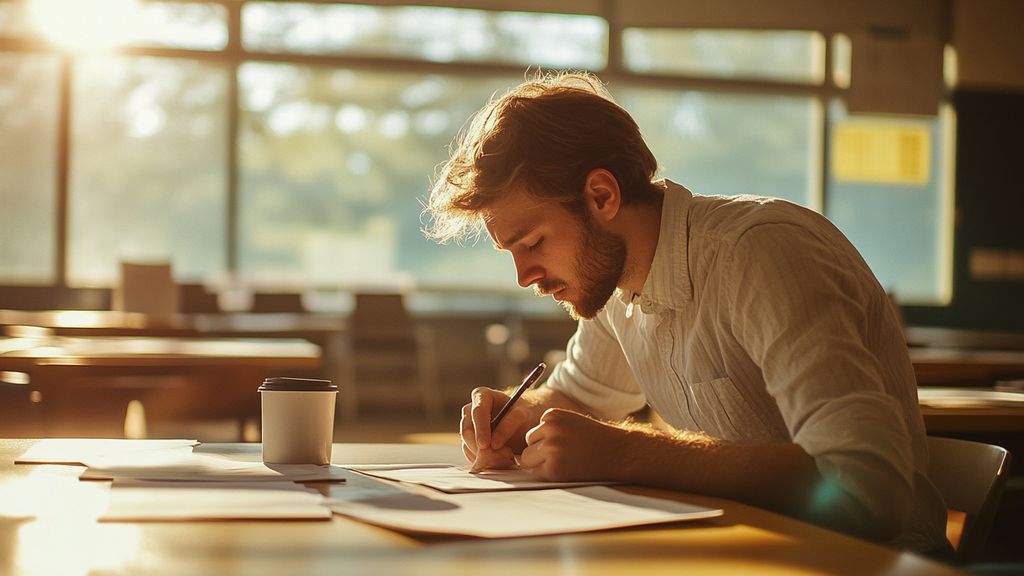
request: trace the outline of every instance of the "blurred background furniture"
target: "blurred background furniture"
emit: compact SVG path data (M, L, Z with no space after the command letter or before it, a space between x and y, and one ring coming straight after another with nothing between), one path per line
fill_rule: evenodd
M179 290L173 276L171 263L142 263L120 262L119 284L114 288L112 296L112 308L117 311L142 313L153 316L171 316L179 312Z
M356 420L361 413L375 405L386 410L405 410L414 404L429 421L440 421L443 411L443 400L440 391L434 333L426 326L417 325L406 307L404 296L401 292L377 293L355 293L354 306L349 321L348 339L349 351L344 361L343 372L346 376L339 397L342 415L349 420Z
M929 436L929 477L943 496L950 511L950 521L947 525L947 534L957 551L957 559L962 562L976 561L982 557L997 508L1008 477L1011 458L1007 450L999 446L957 439ZM955 512L964 513L961 522L960 515Z
M259 422L259 398L257 388L265 376L314 374L320 367L321 353L317 345L298 339L256 340L193 338L57 337L36 339L24 338L0 339L0 373L5 374L4 395L9 391L26 411L3 427L6 436L123 437L126 433L126 415L132 402L140 403L149 421L176 422L225 419L236 423L238 439L242 439L246 421Z

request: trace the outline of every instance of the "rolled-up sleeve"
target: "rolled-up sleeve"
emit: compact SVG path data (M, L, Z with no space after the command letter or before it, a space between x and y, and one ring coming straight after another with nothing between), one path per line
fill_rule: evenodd
M775 399L793 441L813 457L824 482L814 496L809 514L856 530L873 533L898 531L909 519L914 499L912 442L900 403L887 389L912 383L885 382L879 356L869 348L867 330L869 315L878 314L877 298L884 296L867 267L845 240L817 234L794 224L764 224L745 231L731 251L727 288L736 337L752 359L762 370L768 393Z
M563 393L585 408L594 416L605 419L618 420L644 407L646 400L624 356L620 345L608 329L602 314L591 320L581 320L576 331L567 344L566 359L556 367L547 381L546 386Z

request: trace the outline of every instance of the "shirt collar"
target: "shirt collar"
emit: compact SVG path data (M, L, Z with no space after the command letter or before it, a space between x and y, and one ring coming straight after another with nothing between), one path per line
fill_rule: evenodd
M634 306L639 306L641 311L648 314L657 314L665 308L680 309L692 300L692 283L689 275L688 256L687 252L689 215L692 193L683 187L666 179L654 183L664 189L659 237L651 267L641 293L635 293L621 289L617 290L617 297L627 306L627 316L632 316Z

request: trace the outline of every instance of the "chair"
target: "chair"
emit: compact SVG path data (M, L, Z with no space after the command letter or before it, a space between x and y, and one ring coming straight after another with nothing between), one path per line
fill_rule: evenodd
M168 317L179 312L179 289L173 277L172 268L169 263L155 263L151 264L122 262L120 269L120 282L114 291L112 308L119 311L143 313L148 315Z
M443 405L439 387L433 334L426 326L417 326L406 308L403 293L356 293L354 299L354 307L350 318L349 351L340 400L342 416L354 421L368 400L375 398L385 403L389 409L402 407L410 397L419 399L424 415L433 422L441 419Z
M961 562L976 562L984 551L995 513L1008 477L1011 456L1007 450L999 446L957 439L938 437L927 437L930 455L928 476L944 497L948 510L965 513L959 541L954 543L957 560ZM947 535L950 526L947 522Z

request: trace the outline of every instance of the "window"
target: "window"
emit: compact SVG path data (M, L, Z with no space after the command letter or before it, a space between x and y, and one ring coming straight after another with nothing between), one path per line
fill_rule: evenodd
M951 165L953 119L952 112L947 105L936 119L879 117L848 115L841 101L833 101L829 131L830 145L827 215L857 247L884 287L902 302L920 304L947 304L951 298L952 226L952 186L947 167Z
M243 13L243 44L247 50L309 54L344 54L421 59L439 62L465 61L518 63L524 65L599 69L606 64L607 24L603 18L591 16L475 10L424 6L383 6L253 2L245 5Z
M723 94L695 91L631 87L617 88L613 85L612 90L620 104L634 115L649 146L657 157L664 176L701 194L710 195L754 194L779 197L821 210L817 138L822 114L814 98Z
M223 66L170 58L93 56L78 60L73 85L71 151L72 163L69 182L69 283L73 285L110 285L116 278L120 259L171 260L177 279L198 281L224 270L226 263L226 117L227 69Z
M515 277L506 260L485 241L469 250L453 246L438 246L422 237L419 200L427 192L435 166L447 159L446 147L463 122L494 92L515 83L515 78L462 78L455 76L371 72L251 63L243 66L240 73L243 117L240 139L241 205L240 271L252 280L350 284L416 280L422 284L455 287L477 286L506 287Z
M65 0L30 0L19 12L11 11L11 19L26 36L36 31L56 45L83 51L104 50L120 46L148 46L206 50L221 50L227 45L227 12L224 6L210 3L119 0L91 0L87 2L69 2ZM3 5L0 3L0 30L3 29Z
M448 158L448 146L476 109L538 69L594 70L636 120L661 165L661 174L702 194L777 196L823 212L856 244L884 286L905 303L948 303L951 292L951 182L953 115L947 105L938 119L848 115L843 101L850 84L851 37L841 32L842 18L819 31L701 28L703 15L619 13L615 3L589 2L558 6L572 14L530 11L540 4L505 2L498 8L368 2L237 0L90 0L0 1L0 225L0 284L60 283L76 286L110 286L122 259L171 260L179 281L214 283L228 273L270 289L324 289L379 283L412 283L423 289L422 302L453 291L495 295L509 309L521 307L510 260L484 242L472 247L438 246L422 237L421 205L437 166ZM67 166L57 155L66 146Z
M52 55L6 53L0 52L0 112L0 202L0 278L8 282L25 283L46 283L54 280L55 236L40 232L53 230L56 218L57 134L59 67L58 59Z
M2 2L0 5L0 37L16 38L19 37L28 37L32 35L33 31L29 14L28 5L24 3Z
M824 37L817 32L797 31L701 30L629 28L623 32L624 56L626 67L637 72L730 78L765 79L793 82L820 84L824 78Z

